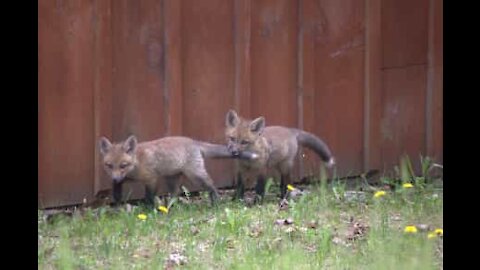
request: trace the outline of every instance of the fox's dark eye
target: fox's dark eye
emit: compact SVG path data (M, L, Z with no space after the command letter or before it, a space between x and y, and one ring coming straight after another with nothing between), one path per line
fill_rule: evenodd
M242 145L246 145L250 143L249 141L243 140L241 142Z
M127 163L121 163L120 166L121 170L122 169L126 168L129 164Z
M113 168L113 164L109 163L105 163L105 167L106 166L111 169Z

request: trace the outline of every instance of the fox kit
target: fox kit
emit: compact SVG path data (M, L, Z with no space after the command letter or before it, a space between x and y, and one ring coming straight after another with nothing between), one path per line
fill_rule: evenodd
M205 168L204 162L204 158L248 158L256 157L248 152L241 156L234 156L228 151L224 145L212 144L198 141L185 137L167 137L147 142L137 143L136 137L132 135L125 140L124 142L113 144L106 138L102 137L99 142L100 151L103 157L103 162L105 170L112 179L113 185L113 198L115 203L120 202L122 195L122 183L127 180L133 180L141 182L145 185L145 198L146 202L149 206L153 206L155 194L157 189L157 181L162 177L166 179L168 192L175 195L180 185L180 177L183 173L190 181L199 183L209 190L212 205L218 197L218 192Z
M237 193L236 198L243 198L245 186L252 188L256 181L255 191L262 199L265 191L265 183L267 170L272 169L278 171L281 176L281 197L285 196L288 184L292 183L290 174L294 164L294 160L298 151L298 144L312 149L330 167L336 163L328 147L321 139L310 133L298 129L279 126L273 126L265 127L265 117L259 117L251 121L240 118L234 110L230 110L226 116L226 129L227 149L234 155L241 155L245 151L259 155L255 160L239 160Z

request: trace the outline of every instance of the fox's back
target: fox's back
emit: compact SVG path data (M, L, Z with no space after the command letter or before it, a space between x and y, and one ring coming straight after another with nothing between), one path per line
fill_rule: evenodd
M189 168L203 161L202 155L194 140L186 137L173 136L162 138L157 140L140 143L137 150L137 156L139 167L142 173L154 173L158 175L172 175L180 173L187 168Z
M285 160L294 158L297 152L298 148L298 144L295 132L291 129L286 127L278 126L270 126L264 128L263 135L267 140L270 149L269 158L268 162L270 166L274 166L278 163Z

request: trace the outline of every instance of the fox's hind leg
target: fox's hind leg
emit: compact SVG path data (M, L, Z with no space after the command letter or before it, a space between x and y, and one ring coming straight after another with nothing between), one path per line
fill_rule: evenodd
M294 160L293 159L282 162L278 168L279 173L280 171L281 177L281 182L280 186L281 192L281 198L283 199L285 196L287 192L287 185L292 184L291 173L291 169L293 168Z
M282 172L281 177L281 182L280 186L281 192L281 198L283 199L285 196L287 192L287 188L288 184L291 184L291 177L289 173L283 174Z
M168 195L166 196L164 196L164 206L168 208L169 202L168 198L172 199L177 196L178 196L178 190L180 182L179 183L180 174L176 175L174 175L165 177L165 181L167 186L168 191Z
M149 208L155 208L155 197L157 194L158 181L154 181L156 182L148 183L145 186L145 205Z
M213 181L208 174L204 168L203 170L195 172L185 172L186 177L190 179L190 181L196 182L200 182L204 188L208 189L210 193L210 198L212 205L215 205L219 195L217 189L213 183Z

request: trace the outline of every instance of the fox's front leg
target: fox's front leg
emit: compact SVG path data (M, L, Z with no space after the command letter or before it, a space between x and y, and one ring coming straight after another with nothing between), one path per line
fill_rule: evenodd
M113 182L112 190L113 196L113 201L115 206L116 206L121 203L122 197L122 183Z
M263 200L265 193L265 189L266 179L265 175L261 174L257 176L257 182L255 188L256 193L255 200L256 203L261 202L259 203L263 202Z
M146 186L145 184L145 203L148 208L154 208L155 198L155 187L154 187L151 185L147 184Z
M243 180L243 177L241 173L239 172L237 175L237 186L236 190L235 195L233 198L233 200L235 200L239 199L239 200L244 198L244 194L245 188Z

